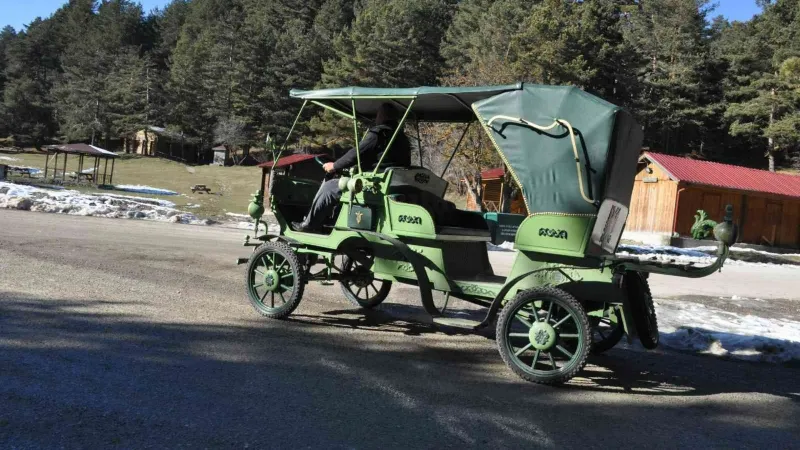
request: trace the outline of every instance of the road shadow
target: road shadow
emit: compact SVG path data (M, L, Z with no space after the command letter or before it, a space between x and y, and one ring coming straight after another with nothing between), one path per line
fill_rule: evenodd
M672 434L669 446L712 446L735 437L735 445L784 447L800 437L797 422L797 370L774 370L748 365L685 356L667 357L617 350L593 360L584 377L559 389L525 383L503 369L495 348L484 340L435 332L423 325L410 326L389 322L385 312L371 312L361 321L336 311L321 318L301 316L292 321L249 320L230 323L161 322L157 316L119 313L114 303L101 300L41 299L0 292L0 446L6 448L162 447L343 448L585 447L588 442L652 446L652 435L640 432L642 425ZM772 401L719 401L714 394L766 394L795 401L776 409ZM415 337L407 340L404 333L374 333L381 326L408 328ZM666 384L686 388L669 401L662 401ZM612 395L621 389L642 394L629 402Z

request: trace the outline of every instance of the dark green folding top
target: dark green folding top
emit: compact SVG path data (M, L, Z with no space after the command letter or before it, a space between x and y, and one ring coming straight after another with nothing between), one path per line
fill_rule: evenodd
M379 88L349 87L315 90L290 90L290 97L306 100L314 100L348 113L352 113L351 99L356 100L356 112L359 117L373 120L379 105L384 102L390 102L405 109L414 98L414 104L409 117L411 121L462 123L474 121L476 117L470 106L476 102L505 92L522 89L522 83L510 85L471 87L426 87L404 88Z
M627 111L575 87L525 84L522 89L507 92L475 102L472 107L522 190L529 213L595 214L602 200L610 198L624 205L629 206L643 134L641 128Z

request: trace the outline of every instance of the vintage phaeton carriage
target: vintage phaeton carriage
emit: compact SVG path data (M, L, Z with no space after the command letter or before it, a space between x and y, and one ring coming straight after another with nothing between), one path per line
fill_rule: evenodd
M290 92L290 96L303 102L295 124L307 106L315 105L352 120L357 142L358 124L373 116L382 102L390 102L402 109L402 122L440 122L481 128L501 157L522 192L529 214L519 226L514 244L516 258L508 277L494 275L485 245L490 238L488 226L481 213L460 210L443 198L448 184L438 175L423 167L382 167L366 172L360 166L341 176L342 200L323 234L292 231L290 224L303 219L321 181L295 178L290 173L271 177L270 203L281 232L248 236L244 244L256 247L250 257L238 260L246 265L245 279L247 295L258 313L271 318L285 318L298 306L307 282L337 280L347 300L363 308L374 308L386 299L394 282L418 285L422 305L436 325L476 329L496 324L496 340L501 357L512 370L527 381L550 384L565 382L582 369L590 352L602 352L616 345L626 335L650 349L657 347L659 338L656 316L647 281L649 272L689 277L706 276L721 268L736 234L729 215L714 231L720 246L715 263L705 266L658 264L615 256L626 219L642 137L641 128L627 111L573 87L518 84L501 86L455 88L426 87L402 89L348 88ZM447 316L446 304L451 296L487 308L482 322ZM256 193L249 211L257 226L263 214L263 189ZM436 306L432 291L444 292L444 305ZM280 151L290 142L294 125Z

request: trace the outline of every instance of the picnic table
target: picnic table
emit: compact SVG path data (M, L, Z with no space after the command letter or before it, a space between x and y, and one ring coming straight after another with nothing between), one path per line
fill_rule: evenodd
M12 166L8 166L8 172L23 176L27 175L30 178L32 178L34 174L42 172L38 169L29 167Z
M94 181L94 174L95 168L89 168L77 173L73 172L68 174L69 177L78 181L82 178L88 181Z

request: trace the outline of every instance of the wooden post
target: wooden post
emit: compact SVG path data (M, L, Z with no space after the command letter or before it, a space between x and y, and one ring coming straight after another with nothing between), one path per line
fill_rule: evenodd
M111 174L109 180L109 184L112 184L113 186L113 178L114 170L115 158L112 159L112 163Z
M56 150L55 155L53 169L53 179L54 181L57 175L58 159L58 154L59 154Z
M44 179L46 182L48 169L49 159L49 155L50 157L49 150L46 154L46 162L44 172Z
M108 168L108 157L105 158L105 161L103 179L103 185L107 184L106 183L106 176Z
M67 158L68 154L66 153L64 153L64 160L62 174L62 182L64 182L66 177L66 172Z

